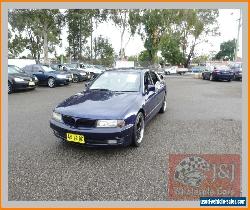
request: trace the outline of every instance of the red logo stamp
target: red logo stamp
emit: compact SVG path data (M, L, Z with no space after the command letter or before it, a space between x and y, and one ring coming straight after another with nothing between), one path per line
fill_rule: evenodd
M169 157L168 189L168 200L199 200L200 197L232 197L241 196L241 166L240 155L224 154L189 155L187 154L184 155L180 154L170 154Z

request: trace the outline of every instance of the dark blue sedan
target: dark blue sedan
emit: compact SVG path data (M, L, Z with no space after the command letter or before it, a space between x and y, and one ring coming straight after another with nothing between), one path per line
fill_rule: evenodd
M75 94L58 105L54 110L50 122L50 126L53 130L56 136L66 141L88 146L122 146L133 145L137 147L141 145L143 138L145 125L159 112L164 113L166 109L166 101L167 91L165 83L159 75L152 71L148 70L111 70L103 73L89 85L85 91Z
M35 64L33 65L29 65L25 66L22 70L26 73L27 73L31 75L35 75L38 79L39 83L37 84L42 85L46 85L50 87L51 88L55 87L57 85L68 85L72 80L72 74L60 71L56 71L51 68L44 65L39 64Z
M233 76L233 72L226 66L222 65L223 66L214 66L214 68L209 70L207 69L203 72L202 73L202 79L204 80L208 80L212 81L217 80L225 80L229 82L231 81Z

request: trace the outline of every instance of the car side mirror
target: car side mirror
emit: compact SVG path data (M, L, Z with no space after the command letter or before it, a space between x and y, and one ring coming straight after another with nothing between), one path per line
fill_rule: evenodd
M153 91L154 93L155 89L155 85L148 85L147 90L148 92Z
M161 81L162 80L164 79L164 78L162 74L160 76Z

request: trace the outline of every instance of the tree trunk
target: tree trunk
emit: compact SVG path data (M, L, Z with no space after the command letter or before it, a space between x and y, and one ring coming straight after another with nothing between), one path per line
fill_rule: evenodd
M44 44L43 42L44 54L44 64L48 64L47 65L49 64L48 55L48 43L47 30L44 30L43 32Z
M193 44L193 46L191 48L188 56L185 63L184 62L184 67L187 68L188 68L188 67L190 63L191 58L192 58L195 46L195 44Z

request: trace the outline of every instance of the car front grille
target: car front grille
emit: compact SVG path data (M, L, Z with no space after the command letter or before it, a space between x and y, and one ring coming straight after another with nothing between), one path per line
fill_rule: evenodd
M67 125L78 128L83 127L89 128L91 127L95 127L96 125L96 120L89 119L83 118L74 118L70 116L63 115L62 118L64 123Z

